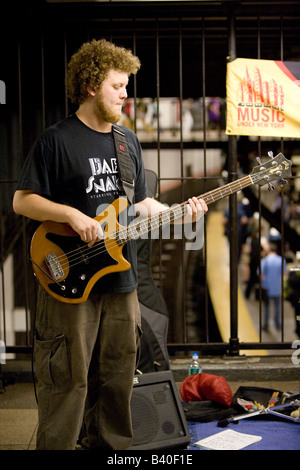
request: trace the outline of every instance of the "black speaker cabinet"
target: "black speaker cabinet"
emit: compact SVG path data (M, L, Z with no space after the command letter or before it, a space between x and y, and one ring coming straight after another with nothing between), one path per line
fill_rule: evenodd
M186 421L174 379L171 371L162 371L135 376L131 405L133 432L133 441L130 450L144 450L180 448L184 449L190 441L190 436Z

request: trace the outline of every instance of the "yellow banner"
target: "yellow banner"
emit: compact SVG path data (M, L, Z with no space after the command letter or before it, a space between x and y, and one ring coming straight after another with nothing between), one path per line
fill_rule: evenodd
M227 64L227 117L226 134L233 135L289 137L300 138L300 62L288 62L239 58Z

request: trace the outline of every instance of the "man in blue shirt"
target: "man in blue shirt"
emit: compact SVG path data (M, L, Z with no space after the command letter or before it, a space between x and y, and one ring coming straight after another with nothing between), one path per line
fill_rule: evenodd
M273 299L275 310L275 326L278 331L281 327L280 312L280 301L282 281L282 272L285 272L286 267L286 263L277 252L277 248L275 244L271 244L269 253L262 260L261 264L262 286L266 293L265 304L265 315L263 327L264 331L268 331L268 327L270 310L270 300Z

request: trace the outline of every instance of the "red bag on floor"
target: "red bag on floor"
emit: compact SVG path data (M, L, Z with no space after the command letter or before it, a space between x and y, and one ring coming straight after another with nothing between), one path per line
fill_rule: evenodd
M205 373L201 373L189 376L181 383L180 392L182 399L186 402L210 400L226 406L230 407L233 398L231 390L225 378L223 377Z

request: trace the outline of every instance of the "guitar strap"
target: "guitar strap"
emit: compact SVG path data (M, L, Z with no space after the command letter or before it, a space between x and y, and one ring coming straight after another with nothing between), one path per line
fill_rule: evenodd
M134 180L132 174L132 170L131 161L127 144L124 132L118 126L114 124L113 126L113 131L115 146L121 179L123 187L128 198L130 204L134 203L133 202L134 192Z

